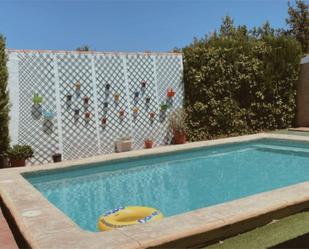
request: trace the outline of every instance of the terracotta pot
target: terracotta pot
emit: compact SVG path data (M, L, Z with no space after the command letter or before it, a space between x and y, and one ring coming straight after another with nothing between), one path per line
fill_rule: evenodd
M173 89L169 89L167 93L167 95L170 99L171 98L175 96L175 91L174 93Z
M151 140L145 140L144 143L146 149L152 148L153 146L153 141Z
M182 132L176 131L174 131L174 140L175 144L185 144L186 142L186 134Z
M125 111L124 110L120 110L119 112L119 116L122 117L124 117Z
M26 160L24 159L14 159L10 158L10 163L11 167L21 167L26 165Z
M118 102L120 98L120 95L118 94L114 94L114 98L115 102Z
M89 97L84 97L84 103L86 106L89 102Z
M103 117L101 120L101 124L104 125L106 124L107 120L107 118Z
M90 118L91 113L90 112L86 112L85 114L85 118L88 119Z
M154 112L150 112L149 114L151 119L153 119L155 117L155 113Z
M62 160L62 155L59 153L52 155L53 161L54 163L59 162L63 161Z

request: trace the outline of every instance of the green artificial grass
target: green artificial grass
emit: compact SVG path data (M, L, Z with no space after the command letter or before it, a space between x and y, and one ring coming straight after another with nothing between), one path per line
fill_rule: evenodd
M274 246L281 243L305 234L309 232L309 211L299 213L282 219L277 221L255 229L251 231L229 238L219 243L214 244L204 248L211 249L262 249Z

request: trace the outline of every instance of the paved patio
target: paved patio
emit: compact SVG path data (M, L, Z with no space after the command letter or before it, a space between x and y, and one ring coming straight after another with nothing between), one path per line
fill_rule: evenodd
M1 208L0 211L0 248L3 249L18 249L18 247L13 236L9 227L4 217Z

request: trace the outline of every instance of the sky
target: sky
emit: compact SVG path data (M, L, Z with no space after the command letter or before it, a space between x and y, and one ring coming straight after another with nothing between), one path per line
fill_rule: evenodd
M285 20L287 16L287 1L283 0L113 0L103 0L99 1L87 0L74 1L70 0L22 0L17 1L11 0L0 0L0 32L7 38L7 48L23 49L73 50L80 46L85 44L98 51L168 51L176 47L183 47L191 43L194 37L202 37L206 34L212 32L220 27L222 17L226 15L232 16L236 25L244 24L250 27L262 25L267 19L274 28L286 27Z

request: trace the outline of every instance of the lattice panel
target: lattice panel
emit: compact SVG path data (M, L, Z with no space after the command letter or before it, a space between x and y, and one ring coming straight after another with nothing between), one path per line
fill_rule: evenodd
M129 92L129 98L131 109L132 126L135 128L132 131L132 135L134 139L134 149L140 149L144 147L144 139L152 139L158 145L157 134L160 128L158 117L157 89L155 78L154 62L154 58L150 55L131 55L127 56L127 68ZM139 109L137 115L133 116L133 109L135 108ZM147 98L151 98L150 99L149 103L145 103ZM145 87L141 87L143 81L145 83ZM153 118L150 117L151 113L155 114ZM138 97L136 99L135 93L138 93Z
M56 112L56 107L55 82L53 62L53 56L49 54L35 53L21 53L18 55L19 61L18 65L19 67L19 125L18 138L18 143L31 145L34 151L34 156L30 161L31 164L40 164L50 162L52 161L52 154L59 150L58 132L57 123L55 119L48 121L43 118L42 112L46 110ZM43 97L43 101L40 106L38 105L34 105L32 100L35 92Z
M130 136L131 134L130 115L130 109L128 105L127 87L125 79L125 74L124 61L122 56L112 55L95 55L95 69L97 94L98 98L98 111L100 128L101 153L110 153L115 151L115 141L123 137ZM124 110L124 118L120 119L120 111ZM102 119L106 117L106 123L102 125Z
M68 159L81 158L96 155L99 153L97 132L96 127L95 102L92 75L91 56L84 54L72 54L61 54L57 55L57 59L60 91L61 115L63 150L63 158ZM84 98L88 96L89 100L88 105L84 105ZM89 120L86 120L85 116L88 111L90 114ZM76 84L80 84L80 91L76 90ZM69 94L72 98L70 102L66 99ZM75 110L79 110L79 114L74 116Z
M114 152L116 140L125 137L133 137L133 149L142 149L146 138L154 140L155 146L169 143L171 139L171 134L168 127L168 113L174 109L182 106L183 100L182 67L182 56L172 54L130 53L127 54L113 53L106 54L102 53L85 54L74 52L61 53L53 52L27 52L22 51L17 52L19 77L18 82L8 84L19 84L19 99L11 102L19 101L18 138L18 143L29 144L34 148L35 156L31 161L32 164L39 164L53 161L51 155L60 151L64 160L86 157ZM43 102L40 107L33 105L32 97L36 92L43 97ZM42 115L43 110L55 113L55 117L48 122ZM167 88L172 88L177 94L172 98L167 98ZM169 104L167 111L162 112L160 108L161 103ZM88 97L88 105L84 103L84 97ZM124 118L120 118L120 111L124 111ZM90 114L90 118L85 118L86 113ZM150 113L155 113L152 119ZM77 85L81 85L79 91Z
M161 118L165 121L160 123L159 133L157 133L158 140L168 144L171 140L172 136L171 132L168 127L168 116L170 112L174 110L183 106L184 97L183 80L182 57L174 55L158 55L156 58L156 70L157 76L158 96L158 100L160 104L165 103L170 106L165 114L161 112ZM172 88L176 93L173 98L167 98L167 88Z

